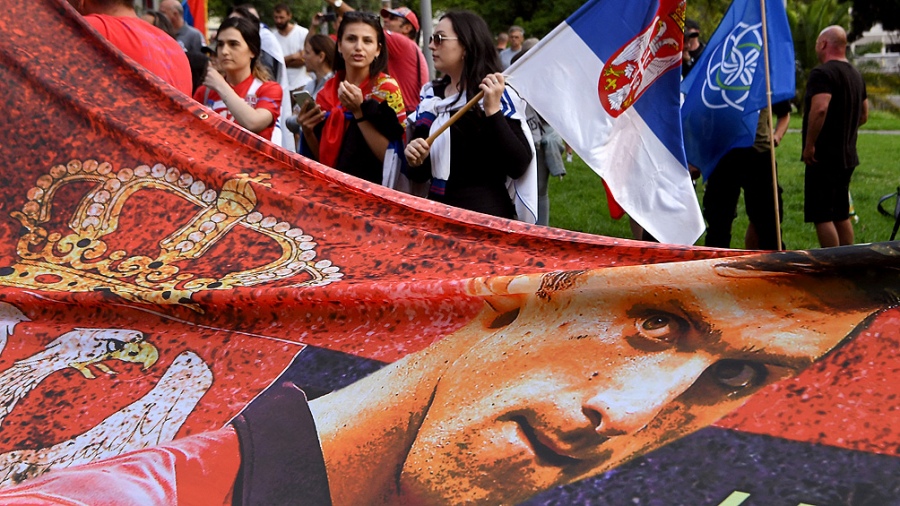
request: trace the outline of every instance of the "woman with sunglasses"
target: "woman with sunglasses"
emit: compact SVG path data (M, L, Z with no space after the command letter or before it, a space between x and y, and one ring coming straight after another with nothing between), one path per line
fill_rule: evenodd
M420 94L421 101L414 116L412 137L404 152L410 168L407 175L415 182L424 182L431 178L429 198L451 205L500 217L514 218L531 223L536 221L537 193L536 167L531 136L524 119L525 105L512 89L507 88L493 40L486 21L470 11L451 11L442 17L436 27L430 43L435 68L443 73L444 77L425 85ZM484 98L454 123L429 146L425 139L447 122L450 116L476 95L480 90L484 92Z
M337 32L337 51L334 64L335 75L316 96L316 103L303 110L297 117L311 156L326 165L374 183L381 184L383 179L383 162L390 143L400 143L405 129L406 113L398 83L386 74L388 53L379 17L370 13L353 11L345 14Z
M195 91L194 98L228 119L268 140L280 145L281 129L275 127L280 113L283 91L277 82L272 81L269 74L260 63L261 41L258 27L250 21L239 17L231 17L224 20L217 31L216 42L216 63L219 70L207 72L202 86Z

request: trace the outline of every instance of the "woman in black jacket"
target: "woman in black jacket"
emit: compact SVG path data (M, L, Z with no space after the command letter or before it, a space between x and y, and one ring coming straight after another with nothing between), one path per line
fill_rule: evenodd
M536 178L522 178L533 164L533 145L524 128L524 102L510 89L506 88L499 61L488 26L478 15L467 11L456 11L445 14L436 26L430 42L435 68L444 74L443 78L425 85L421 94L422 101L416 112L412 137L405 151L410 179L417 182L432 180L429 198L451 205L496 216L535 222L530 216L535 207L525 202L515 202L517 194L529 193L536 195ZM481 89L485 96L478 106L472 108L429 146L425 139L447 121L452 114L464 106ZM507 179L520 179L517 190L511 193L507 187ZM520 187L526 183L535 187L531 193Z

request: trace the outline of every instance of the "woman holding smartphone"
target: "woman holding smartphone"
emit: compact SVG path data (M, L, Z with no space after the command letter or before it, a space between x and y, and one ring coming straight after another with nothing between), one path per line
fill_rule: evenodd
M280 145L281 131L276 125L279 116L283 94L281 87L269 75L259 62L261 45L258 27L247 19L231 17L224 20L218 30L216 38L216 59L218 71L211 69L206 74L203 85L194 94L195 100L205 104L221 115L250 131Z
M335 77L327 81L316 97L316 103L301 112L298 116L305 140L313 158L324 164L374 183L382 184L384 156L389 144L401 140L405 129L406 114L399 86L396 81L385 74L388 56L385 40L379 17L370 13L354 11L345 14L337 34L338 41L334 67Z
M309 94L312 99L323 89L326 82L334 76L335 43L328 35L318 34L310 34L304 43L303 56L306 63L306 69L314 78L301 89ZM297 152L309 157L311 152L303 139L297 115L303 111L305 103L300 102L306 99L298 95L293 101L293 115L286 119L286 126L292 133L301 135L298 140Z
M525 122L525 103L510 89L505 87L505 78L500 72L500 62L487 24L480 16L468 11L451 11L444 15L436 26L429 45L432 52L435 68L445 76L422 87L421 100L414 117L412 138L404 151L409 167L408 177L415 182L432 181L429 198L451 205L496 216L535 223L537 207L537 172L530 131ZM484 92L484 98L454 123L429 146L426 138L446 123L452 114L462 107L480 91Z

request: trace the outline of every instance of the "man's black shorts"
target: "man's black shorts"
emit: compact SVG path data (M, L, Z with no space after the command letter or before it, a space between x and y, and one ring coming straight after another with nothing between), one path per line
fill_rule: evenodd
M806 223L818 223L843 221L849 218L849 185L854 168L834 167L819 163L814 165L807 165L805 171L805 181L804 218Z

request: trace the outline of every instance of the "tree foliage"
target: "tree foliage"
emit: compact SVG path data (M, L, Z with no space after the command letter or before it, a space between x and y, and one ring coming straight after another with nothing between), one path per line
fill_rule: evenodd
M314 14L325 10L328 4L323 0L208 0L208 12L210 17L223 18L232 5L251 4L256 8L260 15L262 21L270 26L273 26L273 9L275 5L282 3L286 4L291 8L294 22L308 28ZM380 0L350 0L349 4L369 10L380 10Z
M487 2L476 0L434 0L434 10L436 14L453 9L466 9L478 13L487 21L490 28L494 33L505 31L512 25L520 25L525 29L526 37L543 37L575 11L583 4L585 0L494 0Z
M849 26L850 16L847 3L841 3L837 0L811 0L807 2L797 2L788 11L788 18L794 42L795 58L797 62L797 74L796 79L798 100L803 97L809 73L819 62L815 50L816 40L823 29L832 25Z
M696 0L687 2L687 17L695 20L701 25L701 38L704 42L708 40L717 27L731 3L731 0Z
M852 15L851 38L858 38L862 33L870 28L876 23L881 23L884 29L890 31L900 29L900 0L851 0L852 8Z

